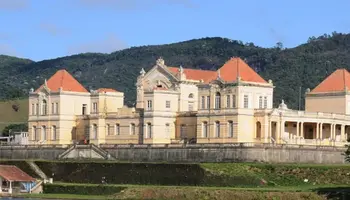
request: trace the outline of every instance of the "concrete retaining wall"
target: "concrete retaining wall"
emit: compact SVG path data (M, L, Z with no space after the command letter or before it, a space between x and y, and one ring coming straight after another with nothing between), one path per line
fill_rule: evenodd
M194 162L252 162L257 161L261 162L282 163L311 163L334 164L341 164L345 163L343 154L345 148L298 147L277 146L273 147L259 146L250 147L244 146L215 146L211 147L205 146L175 146L171 147L166 145L161 146L135 145L116 145L114 146L100 146L105 150L109 152L111 156L115 157L117 161L142 162L175 162L179 163ZM0 147L0 159L30 159L53 160L57 160L58 156L68 149L67 147L23 147Z

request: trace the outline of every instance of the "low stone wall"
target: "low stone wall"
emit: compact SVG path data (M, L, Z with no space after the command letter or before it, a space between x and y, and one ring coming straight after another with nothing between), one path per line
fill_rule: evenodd
M0 159L22 160L26 159L47 160L56 160L60 154L61 154L68 149L67 147L63 147L43 146L0 146Z
M256 162L279 163L308 163L331 164L341 164L345 163L344 156L342 155L345 151L345 148L305 146L262 146L226 145L209 146L193 145L188 145L185 147L155 147L147 148L147 145L137 145L131 146L127 145L121 146L110 147L106 146L103 148L119 161L140 162L179 162L183 163L190 162Z
M195 145L101 145L100 147L106 151L118 161L135 162L171 162L182 163L205 162L257 162L280 163L309 163L332 164L341 164L345 163L343 154L346 148L306 146L270 145L258 145L236 144L214 145L200 145ZM0 159L24 159L57 160L59 155L68 149L68 147L32 146L0 146ZM87 148L91 149L88 145Z

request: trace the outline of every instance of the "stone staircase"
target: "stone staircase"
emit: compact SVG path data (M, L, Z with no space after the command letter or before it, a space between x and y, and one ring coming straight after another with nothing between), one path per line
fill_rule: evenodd
M34 161L26 161L26 162L29 166L41 179L46 180L48 179L45 173L36 165Z
M106 151L93 144L88 144L90 145L74 145L58 156L58 159L85 159L89 160L94 159L115 160L115 158L113 157Z

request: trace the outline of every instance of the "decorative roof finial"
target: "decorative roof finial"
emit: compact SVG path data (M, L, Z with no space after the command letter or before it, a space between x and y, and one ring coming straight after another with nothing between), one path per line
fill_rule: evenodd
M47 80L45 78L45 82L44 83L46 87L47 85Z
M184 71L182 66L180 64L179 71L181 73L185 72Z
M161 57L159 57L156 62L157 65L164 66L165 64L165 62L163 58Z
M221 75L220 68L218 71L217 78L220 79L221 79Z
M141 75L144 76L146 72L145 71L143 67L140 72Z
M33 93L34 91L34 89L32 88L30 88L30 93Z

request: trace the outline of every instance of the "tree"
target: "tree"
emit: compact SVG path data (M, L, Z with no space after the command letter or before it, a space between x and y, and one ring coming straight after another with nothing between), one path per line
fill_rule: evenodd
M28 129L28 125L26 124L11 124L7 126L2 130L2 135L5 136L9 136L10 134L11 133L15 131L27 131Z

